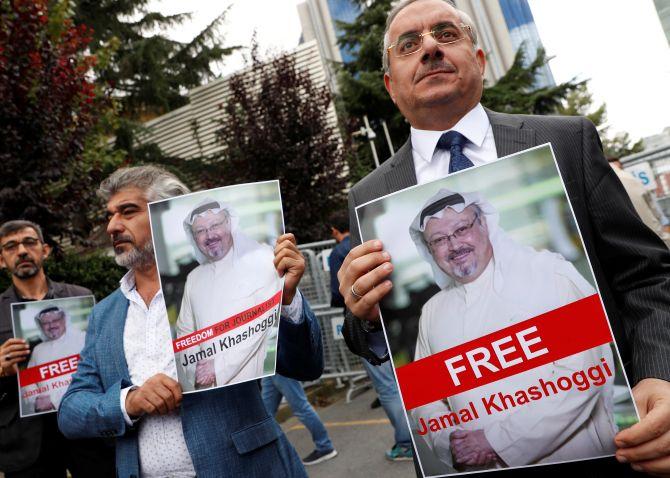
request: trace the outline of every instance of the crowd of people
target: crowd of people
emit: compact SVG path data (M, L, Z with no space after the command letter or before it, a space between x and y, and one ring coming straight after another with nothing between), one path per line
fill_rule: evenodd
M319 379L324 366L320 324L298 288L306 266L292 232L280 236L268 254L284 284L275 376L192 394L182 394L152 243L148 203L190 192L175 175L153 165L121 168L100 184L98 193L106 203L107 230L117 263L128 270L113 293L99 300L92 312L76 372L57 412L23 419L18 415L17 370L30 354L27 342L13 337L10 313L11 303L91 294L81 286L50 281L43 266L50 252L38 224L17 217L0 225L0 264L11 274L12 284L0 297L0 469L7 478L64 476L67 469L73 477L100 476L139 477L306 476L305 466L336 457L337 452L318 416L306 400L300 382ZM339 243L331 255L333 306L342 307L345 315L343 334L350 349L361 357L395 432L395 445L386 453L390 460L409 460L414 454L379 317L379 301L392 290L392 261L379 239L360 243L355 207L389 193L448 175L542 143L551 142L631 384L641 422L606 439L615 457L549 466L542 472L551 475L628 476L639 471L663 475L670 474L670 251L640 218L621 183L603 155L594 125L584 118L501 114L481 105L486 56L479 44L476 27L466 14L444 0L402 0L391 11L387 20L382 55L387 92L411 127L410 138L392 157L349 190L349 220L333 220L331 232ZM469 270L454 270L451 264L437 264L453 284L487 277L485 272L496 246L486 248L488 216L480 215L482 198L464 201L437 218L449 237L454 235L452 215L466 214L471 229L482 236L481 263ZM204 210L191 212L185 221L198 251L215 261L225 260L231 247L225 240L214 243L200 240L227 218L219 204L211 204ZM505 467L516 463L481 432L459 438L448 450L457 461L491 460ZM312 434L316 451L301 460L273 416L282 396ZM203 387L224 379L214 362L194 371L194 380ZM59 326L60 316L52 310L39 319L43 327ZM209 265L199 265L188 281L200 282ZM486 453L470 455L466 447L482 442ZM538 471L524 468L514 476L532 476ZM421 223L419 242L428 227ZM451 248L458 237L443 245ZM184 314L190 320L208 320Z

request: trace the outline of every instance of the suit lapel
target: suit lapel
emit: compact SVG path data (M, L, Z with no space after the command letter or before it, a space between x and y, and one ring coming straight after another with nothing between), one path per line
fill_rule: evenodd
M524 121L518 116L497 113L485 108L486 113L491 123L498 157L502 157L536 146L535 133L534 129L524 128ZM389 193L397 191L417 184L417 180L412 153L411 136L406 142L390 160L391 162L389 170L385 174L385 181Z
M485 108L491 124L498 157L502 157L536 146L535 133L534 129L524 128L524 123L520 116L508 115L497 113Z
M417 181L412 154L411 139L408 139L406 142L390 160L390 168L385 174L385 180L389 193L397 191L417 184Z

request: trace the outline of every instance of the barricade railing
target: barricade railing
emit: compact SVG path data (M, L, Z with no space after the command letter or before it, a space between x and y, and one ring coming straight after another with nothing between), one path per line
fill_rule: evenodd
M324 352L324 373L321 378L335 378L339 386L344 386L344 382L348 383L347 402L356 394L362 390L371 387L362 363L362 359L348 349L341 333L341 329L344 322L343 309L330 307L331 290L330 285L330 272L328 268L328 256L337 243L333 240L326 240L312 243L304 244L298 246L306 260L306 268L299 287L303 295L309 302L321 326Z

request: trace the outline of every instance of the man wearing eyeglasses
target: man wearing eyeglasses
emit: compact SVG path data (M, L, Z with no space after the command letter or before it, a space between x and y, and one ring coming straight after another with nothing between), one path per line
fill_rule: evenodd
M478 192L458 193L442 188L423 205L410 226L409 233L421 257L430 264L435 281L441 290L423 305L419 324L415 360L421 359L547 312L596 293L592 285L562 256L546 251L537 251L514 241L499 225L499 212ZM613 377L606 382L587 391L574 389L566 393L528 404L522 413L482 415L476 424L454 432L444 429L425 434L423 438L436 456L446 465L462 471L486 468L518 467L532 464L589 458L614 454L616 429L613 412ZM511 379L486 385L448 397L451 410L460 410L484 397L498 392L513 395L516 390L536 385L538 378L547 379L584 370L604 356L613 364L611 348L606 344L516 375ZM412 416L421 425L450 412L442 400L413 409ZM537 424L542 421L542 433L537 433Z
M394 267L380 240L360 243L355 212L356 206L403 188L441 178L451 173L496 159L540 144L551 143L625 364L642 417L640 423L618 434L615 441L618 461L632 463L635 470L670 474L670 308L670 254L663 244L640 220L621 185L604 158L596 129L592 123L581 117L550 117L502 114L485 109L481 104L486 56L477 41L477 33L470 18L447 0L403 0L394 6L387 18L382 55L385 85L392 99L411 126L410 138L395 155L351 189L349 195L352 249L339 272L340 289L349 311L342 331L349 348L373 363L389 360L386 345L380 330L378 302L393 288L388 278ZM593 473L625 473L631 469L616 464L611 458L588 464ZM584 469L586 464L556 466L557 473L565 474ZM521 476L525 470L515 470Z
M0 225L0 267L7 269L11 275L12 285L0 295L0 471L4 472L6 478L21 477L65 477L66 468L74 478L90 476L115 476L113 447L100 440L67 440L58 430L55 413L19 419L19 399L17 378L18 364L27 359L30 354L28 344L22 339L13 338L11 318L11 303L78 296L93 294L89 290L79 286L51 281L46 275L43 265L50 253L50 247L44 241L41 228L33 222L22 220L13 220ZM65 329L56 323L41 329L48 335L55 336ZM50 397L44 397L35 405L44 411L56 405Z

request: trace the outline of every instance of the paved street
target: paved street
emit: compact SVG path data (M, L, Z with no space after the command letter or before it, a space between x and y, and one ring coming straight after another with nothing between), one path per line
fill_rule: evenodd
M348 405L343 397L327 407L316 409L325 425L339 454L336 458L307 468L310 478L355 477L368 478L382 476L386 478L415 477L413 462L389 462L383 453L393 445L393 430L382 408L370 409L370 404L377 395L369 390L355 398ZM309 433L294 416L281 424L283 429L301 457L308 455L314 448Z

